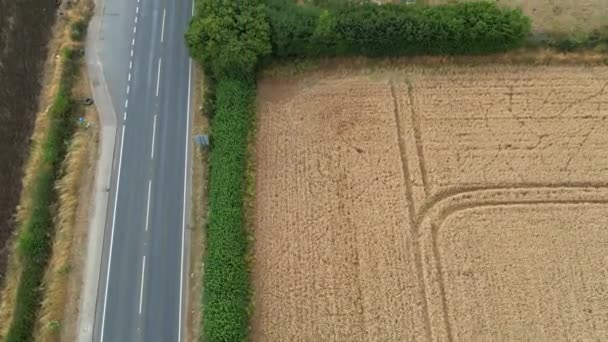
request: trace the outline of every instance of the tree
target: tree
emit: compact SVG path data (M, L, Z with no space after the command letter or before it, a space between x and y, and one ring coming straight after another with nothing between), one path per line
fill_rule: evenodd
M269 35L270 31L264 7L259 0L200 0L197 10L197 14L192 20L186 36L186 40L193 56L209 69L215 77L227 76L234 77L240 77L250 74L255 68L259 60L271 52L271 47Z

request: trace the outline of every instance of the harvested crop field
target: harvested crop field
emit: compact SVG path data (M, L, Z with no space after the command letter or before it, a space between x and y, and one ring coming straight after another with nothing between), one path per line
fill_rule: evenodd
M487 65L474 67L414 67L382 71L320 71L289 78L265 77L259 84L258 122L256 147L257 182L254 230L254 308L251 337L256 341L551 340L597 340L608 336L608 229L608 67Z

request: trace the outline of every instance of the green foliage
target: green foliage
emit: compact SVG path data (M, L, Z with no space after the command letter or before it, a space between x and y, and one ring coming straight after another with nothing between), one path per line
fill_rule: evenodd
M84 18L75 22L71 25L71 29L70 36L71 34L71 39L75 41L83 41L86 36L87 29L88 23L88 18Z
M246 261L247 241L243 225L243 214L244 176L246 165L247 137L252 114L251 105L254 95L254 84L252 80L223 78L218 81L216 87L216 112L212 122L213 146L210 163L209 222L207 234L207 246L203 279L203 320L202 341L246 341L248 329L248 309L250 293Z
M592 49L600 53L608 51L608 25L605 25L589 33L581 32L574 32L567 34L553 34L548 40L548 45L564 52L567 52L584 49Z
M258 0L199 0L197 7L197 14L192 20L186 38L191 54L209 68L215 77L239 77L244 74L249 74L254 70L260 59L271 52L271 47L269 39L269 27L266 19L264 7Z
M23 269L17 291L16 305L11 324L6 338L6 342L22 342L31 340L41 297L41 285L50 253L50 237L53 232L51 210L55 197L54 184L58 174L60 166L66 151L65 141L69 138L72 131L74 119L71 115L73 104L69 97L74 75L77 70L76 54L69 50L64 50L62 54L62 60L64 67L59 88L49 111L50 124L48 130L48 134L42 144L43 158L35 176L31 195L32 205L30 216L26 218L18 243L19 256L23 265Z
M328 10L321 10L317 7L295 5L291 0L270 0L267 12L270 22L274 57L295 57L347 55L387 56L434 54L470 54L498 52L522 46L530 31L530 20L518 9L505 9L488 2L471 2L428 7L419 5L393 4L379 5L367 2L349 2L341 6L330 6Z

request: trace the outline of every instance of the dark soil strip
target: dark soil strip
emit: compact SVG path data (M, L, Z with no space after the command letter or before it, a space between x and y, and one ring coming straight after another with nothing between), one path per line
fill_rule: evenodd
M47 46L55 19L55 10L58 3L54 0L0 0L0 284L2 283L6 268L9 237L15 228L13 218L20 195L24 162L26 161L40 93L43 67L47 52Z

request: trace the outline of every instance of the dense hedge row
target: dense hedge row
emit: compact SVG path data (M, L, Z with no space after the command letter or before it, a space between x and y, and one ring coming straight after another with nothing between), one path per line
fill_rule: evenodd
M66 49L62 55L63 70L59 87L52 104L48 112L49 120L48 134L42 144L42 161L33 182L31 197L31 211L30 216L26 218L18 244L18 250L23 268L18 286L13 317L6 339L7 342L22 342L31 340L41 297L41 285L51 249L52 220L51 207L55 199L55 193L54 184L59 172L60 166L66 151L66 142L73 130L74 122L72 115L71 89L78 64L78 56L72 50Z
M216 86L216 111L212 121L213 135L213 147L210 164L210 182L209 203L210 209L205 268L203 279L203 341L242 341L246 339L248 323L249 283L246 261L247 241L243 225L243 210L244 176L247 146L247 136L252 113L250 105L255 93L253 81L238 79L220 79Z
M530 20L518 9L500 8L489 2L471 2L429 7L417 5L397 4L380 5L368 3L323 9L318 7L297 5L291 0L267 0L267 12L271 29L271 39L274 57L297 57L347 55L388 56L431 54L473 54L505 51L522 45L530 32Z

